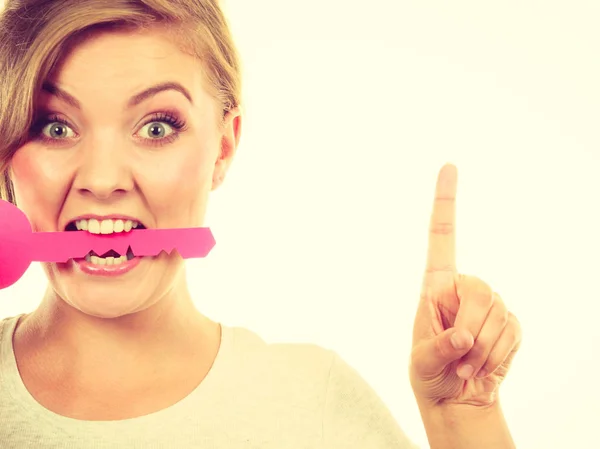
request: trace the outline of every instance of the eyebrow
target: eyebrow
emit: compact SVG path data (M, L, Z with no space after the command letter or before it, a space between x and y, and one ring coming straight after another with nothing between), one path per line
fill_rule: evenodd
M172 90L181 93L189 102L193 104L193 101L191 95L187 89L178 82L169 81L169 82L160 83L150 87L136 94L129 99L127 103L127 108L131 108L156 95L161 92ZM81 104L76 98L64 90L54 84L46 81L42 86L42 90L57 97L73 107L81 110Z

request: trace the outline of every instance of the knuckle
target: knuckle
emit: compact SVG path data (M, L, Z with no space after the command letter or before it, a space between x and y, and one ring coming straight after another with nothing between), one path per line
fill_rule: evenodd
M495 302L491 312L490 313L490 319L493 320L492 323L493 325L501 328L505 328L509 322L509 313L502 303Z
M494 293L490 286L485 282L477 277L465 275L459 275L458 279L460 283L458 290L464 295L466 294L473 301L477 304L483 306L490 306L495 300Z
M522 338L522 330L521 325L516 315L509 310L503 304L503 311L505 323L505 332L515 341L520 342Z
M504 338L509 341L512 342L516 341L516 334L515 330L513 326L506 326L503 333L503 338Z
M442 264L435 266L427 267L425 272L427 276L438 275L443 275L452 274L454 270L454 269L453 265L449 264Z
M437 235L449 235L453 233L455 228L455 227L453 223L440 222L436 222L431 225L430 230L431 233Z
M521 343L522 338L522 331L521 327L519 323L514 317L514 315L509 315L508 323L505 328L506 333L508 338L515 344Z
M473 297L477 304L484 306L490 306L493 301L493 296L490 288L483 288L483 287L474 292Z

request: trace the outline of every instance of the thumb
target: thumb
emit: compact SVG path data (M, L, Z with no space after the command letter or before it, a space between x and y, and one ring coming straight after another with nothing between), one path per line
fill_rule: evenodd
M469 352L474 343L474 339L470 332L465 329L450 328L430 339L423 342L414 349L412 360L413 366L416 372L420 376L428 377L439 375L447 365L459 359Z

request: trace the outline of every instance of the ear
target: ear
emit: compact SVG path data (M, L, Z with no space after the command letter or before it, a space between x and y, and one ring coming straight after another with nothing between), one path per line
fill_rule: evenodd
M223 182L237 150L241 135L242 116L240 107L228 111L223 120L222 128L221 147L219 156L215 163L215 168L213 175L212 190L218 188Z

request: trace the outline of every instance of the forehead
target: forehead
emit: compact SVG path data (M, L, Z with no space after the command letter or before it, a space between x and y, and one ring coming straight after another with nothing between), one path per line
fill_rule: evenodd
M202 64L199 59L183 51L171 36L158 29L152 30L126 30L94 31L73 43L63 56L59 64L47 80L58 85L78 96L82 95L84 103L86 93L102 94L109 100L141 90L150 85L167 82L176 82L185 86L195 98L199 99L207 96L207 87Z

